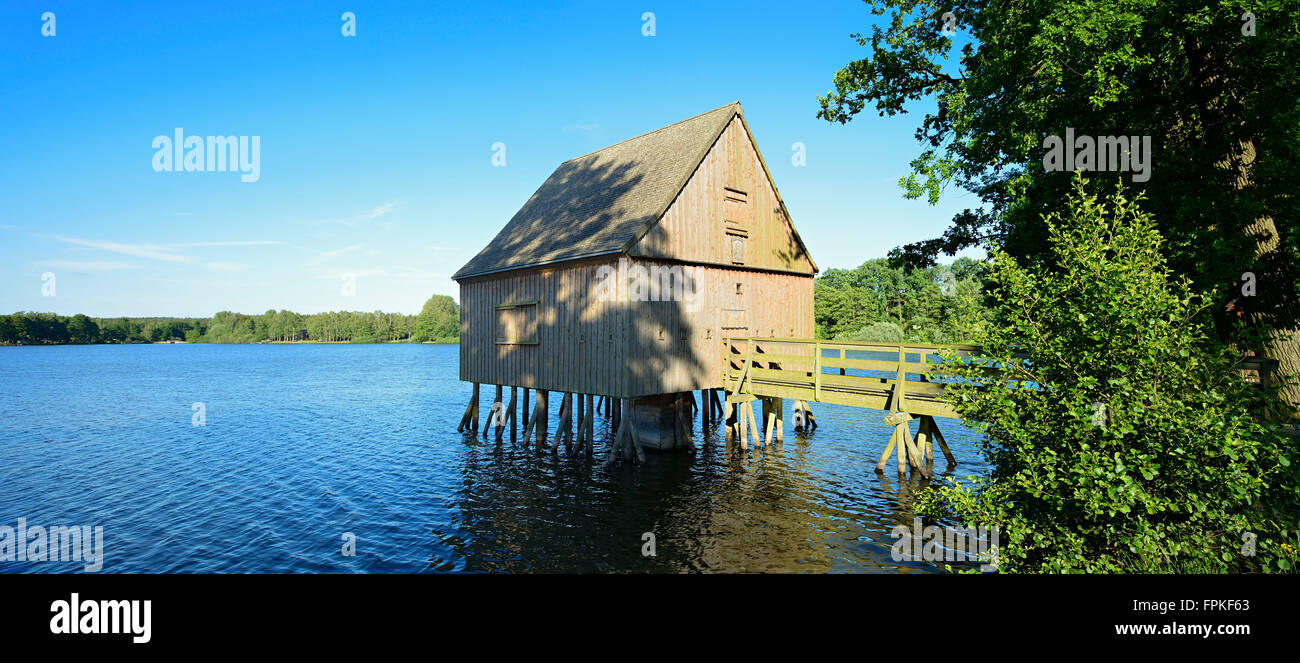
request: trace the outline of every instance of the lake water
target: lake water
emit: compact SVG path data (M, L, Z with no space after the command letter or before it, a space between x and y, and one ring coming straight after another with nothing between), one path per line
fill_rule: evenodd
M774 449L728 450L717 427L702 431L696 418L696 452L650 453L646 464L601 467L610 432L602 417L597 418L597 455L573 457L459 434L455 430L472 388L457 379L457 346L394 344L390 345L172 345L0 347L0 526L100 525L104 533L104 573L457 572L935 572L934 564L892 561L890 527L912 521L911 496L925 485L918 479L899 481L891 459L884 479L873 468L891 433L880 411L813 404L820 427L812 435L794 434L787 401L785 443ZM976 435L953 420L939 419L962 478L985 470L975 450ZM0 562L0 572L81 572L79 562ZM644 532L654 533L656 556L642 556ZM345 532L356 538L356 556L342 555ZM203 403L204 426L194 425L194 403ZM941 453L935 479L946 476Z

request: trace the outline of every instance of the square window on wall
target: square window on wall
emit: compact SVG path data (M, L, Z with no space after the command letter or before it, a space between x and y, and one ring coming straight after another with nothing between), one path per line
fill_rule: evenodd
M495 307L494 334L494 342L499 345L530 345L537 344L537 300L522 302L518 302L502 304Z

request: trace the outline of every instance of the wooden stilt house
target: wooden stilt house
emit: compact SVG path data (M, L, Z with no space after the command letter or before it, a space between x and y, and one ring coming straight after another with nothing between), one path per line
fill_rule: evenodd
M818 270L795 229L737 102L562 163L488 244L453 276L460 286L461 318L460 379L473 383L537 390L540 402L548 391L642 401L723 386L724 337L771 336L806 338L813 337L813 278Z

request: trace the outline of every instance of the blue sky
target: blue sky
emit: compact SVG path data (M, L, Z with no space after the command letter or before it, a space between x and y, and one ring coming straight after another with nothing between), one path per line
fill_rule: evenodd
M978 204L971 195L951 189L938 206L902 199L897 181L919 149L912 135L919 113L884 119L869 111L845 127L816 119L816 96L829 90L834 71L867 52L848 37L874 20L861 2L584 2L463 6L408 2L253 2L83 3L21 0L0 5L0 311L32 310L101 316L210 315L219 310L379 310L415 313L430 294L457 294L449 275L490 240L558 163L739 99L795 224L821 269L854 266L904 243L938 235L955 211ZM260 136L259 177L244 183L238 172L155 172L153 139L181 127L187 135ZM806 144L806 167L790 163L794 142ZM506 167L492 167L493 143L505 144ZM355 13L356 36L340 34L346 11ZM643 36L643 12L654 12L655 36ZM55 13L53 38L41 35L46 11ZM41 294L46 272L54 274L55 296ZM355 278L355 295L344 296L343 274Z

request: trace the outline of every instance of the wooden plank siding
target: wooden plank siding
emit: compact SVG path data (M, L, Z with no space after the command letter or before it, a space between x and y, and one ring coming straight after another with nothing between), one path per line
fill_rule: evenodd
M460 281L461 318L460 377L464 381L580 393L611 393L596 388L611 384L622 371L613 358L618 354L619 327L626 325L625 313L616 301L599 301L593 289L599 267L617 265L615 258L575 261L558 265L512 271ZM495 330L495 310L498 305L536 300L536 344L497 344Z
M744 268L814 274L815 268L799 242L741 116L737 115L730 122L663 216L630 251L631 255L727 266L732 265L728 228L746 233ZM745 203L727 202L727 187L745 193Z
M724 335L806 337L813 334L812 277L630 258L623 256L616 259L580 261L462 280L460 378L464 381L580 393L596 393L624 398L723 387ZM497 305L537 300L536 344L498 344L494 327ZM639 266L654 275L652 268L677 269L695 281L695 299L689 302L686 290L677 295L661 292L646 298L636 292L632 277ZM601 266L605 267L614 287L601 293ZM724 330L724 326L738 319L744 323L744 330Z

